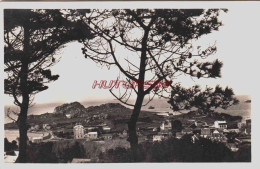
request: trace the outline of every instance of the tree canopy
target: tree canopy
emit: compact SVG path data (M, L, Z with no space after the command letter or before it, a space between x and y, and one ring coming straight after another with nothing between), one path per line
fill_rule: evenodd
M4 54L5 71L7 74L7 78L5 78L5 93L12 95L15 99L14 103L17 105L22 105L18 99L21 95L21 84L20 80L22 72L21 68L25 61L28 66L27 94L33 95L48 88L47 83L57 80L59 76L57 75L52 75L50 68L52 66L59 60L54 57L57 49L62 48L64 44L70 41L77 40L80 38L90 37L90 31L83 32L78 28L80 27L79 23L70 21L60 10L5 10L4 28L5 56Z
M91 10L74 10L69 12L74 16L93 33L98 36L92 39L79 40L84 44L82 51L86 58L89 58L98 64L105 65L109 68L112 66L116 66L127 81L130 88L126 88L123 93L119 90L115 94L113 87L109 90L116 99L125 104L134 107L131 117L128 123L129 141L135 159L137 155L138 138L136 132L136 125L142 106L147 104L153 99L155 95L168 98L173 96L171 90L180 84L175 80L184 75L197 78L217 78L221 77L221 70L223 63L217 59L213 61L207 61L206 59L215 53L217 49L216 45L211 45L204 47L195 44L194 42L203 36L218 30L222 23L218 18L221 12L227 12L227 9L112 9L106 10L95 9ZM155 87L164 80L169 83L171 88ZM135 104L131 104L129 99L134 92L136 96ZM145 96L149 96L148 102L143 104ZM149 87L145 89L144 84L149 82ZM132 82L138 83L136 89ZM114 85L121 82L117 80Z
M205 90L203 90L197 85L194 86L190 88L186 88L179 86L181 85L177 85L172 88L171 95L170 99L168 101L171 105L171 106L174 111L189 110L192 108L196 108L203 113L210 113L214 111L213 109L219 108L226 109L231 106L237 104L238 104L239 101L235 98L235 95L232 89L228 87L224 88L223 88L218 85L214 88L208 87L207 86Z
M114 65L118 67L121 73L125 76L127 80L139 83L139 87L143 95L149 95L152 91L156 94L160 95L162 91L167 89L159 89L153 90L156 85L162 80L173 81L184 74L199 78L216 78L221 76L221 70L222 64L217 58L214 62L204 61L205 59L216 52L216 46L214 45L202 48L201 46L195 46L193 42L202 36L218 30L222 23L218 18L221 11L227 11L224 9L210 9L206 10L202 9L113 9L111 10L78 10L81 20L89 28L98 35L92 39L83 41L84 47L82 50L86 58L89 58L96 62L109 67ZM128 99L130 94L120 94L112 94L125 104L129 104ZM142 87L146 81L154 81L148 89L143 91ZM135 91L138 95L138 90L130 89ZM117 51L125 51L120 53Z
M11 95L14 99L14 104L20 107L20 112L14 112L14 114L18 116L17 120L10 115L12 111L7 114L12 120L16 121L19 127L20 140L19 141L19 156L17 161L22 162L26 162L27 134L28 125L27 120L28 109L33 100L35 94L48 89L47 84L58 79L59 75L53 75L50 69L58 60L55 56L55 52L65 44L71 41L83 38L89 38L94 37L86 27L83 31L80 28L80 23L67 16L65 11L59 10L31 10L27 9L19 10L15 10L5 9L4 14L4 63L5 65L4 70L6 74L4 82L5 94Z

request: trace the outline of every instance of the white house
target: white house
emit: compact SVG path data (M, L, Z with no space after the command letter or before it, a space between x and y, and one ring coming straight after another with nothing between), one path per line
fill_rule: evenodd
M219 135L220 134L218 130L214 130L213 133L213 135Z
M201 137L202 137L206 138L211 136L211 130L208 128L205 128L201 129Z
M156 113L156 115L161 116L169 116L169 113L167 112L159 112L161 113Z
M73 129L74 135L74 139L79 139L84 138L84 127L80 124L76 124Z
M220 129L227 129L227 122L225 121L215 121L214 123L214 127Z
M153 135L153 142L159 141L158 142L163 140L164 139L164 135Z
M31 138L32 143L41 143L43 141L43 137L32 137L32 140Z
M105 132L110 132L111 130L111 128L106 126L102 127L102 130Z
M85 136L86 138L91 139L97 139L98 138L98 134L95 130L95 132L88 132Z
M65 114L66 118L70 118L68 119L72 118L72 115L71 114Z
M168 120L167 120L161 124L160 127L160 131L169 130L171 130L172 126L170 121Z

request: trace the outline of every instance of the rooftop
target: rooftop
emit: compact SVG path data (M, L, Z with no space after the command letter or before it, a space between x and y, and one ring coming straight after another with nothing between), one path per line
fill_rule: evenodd
M96 132L89 132L86 134L99 134Z
M214 121L216 122L220 124L226 123L225 124L228 122L224 121Z

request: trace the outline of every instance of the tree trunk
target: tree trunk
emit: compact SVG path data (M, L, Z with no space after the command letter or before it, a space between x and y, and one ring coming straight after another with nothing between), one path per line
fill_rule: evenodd
M24 48L23 50L24 54L22 57L21 62L22 64L19 78L21 83L20 90L21 90L22 102L20 106L20 112L17 123L18 123L19 131L19 137L20 135L19 142L19 155L16 161L17 162L22 163L26 163L27 161L27 131L28 127L27 122L27 116L29 105L29 97L28 84L28 80L29 52L29 29L27 29L27 24L29 23L25 23L24 28Z
M132 154L133 160L136 161L137 161L137 159L138 137L136 131L136 125L141 109L144 97L143 95L138 95L137 98L132 114L129 122L128 123L128 130L129 136L128 140L130 143Z
M128 128L129 136L128 140L130 143L132 154L133 159L136 163L137 160L138 142L138 137L136 131L136 125L141 109L145 94L144 91L145 74L146 70L145 71L146 66L146 62L147 56L146 57L147 47L147 40L149 32L149 29L145 28L144 27L145 33L144 31L144 36L142 40L142 47L140 65L140 72L138 80L138 90L137 97L133 111L131 117L130 121L128 123Z
M28 68L28 64L24 65L26 66L22 66L21 71L22 72L21 77L21 88L23 101L20 107L20 112L17 123L18 123L19 131L19 137L20 135L19 142L19 155L16 162L22 163L26 163L27 161L26 151L27 149L27 132L28 128L27 121L27 116L29 105L29 95L27 89Z
M21 109L19 117L18 125L19 127L19 155L16 161L16 163L26 163L27 161L27 129L28 129L27 124L27 116L28 106L24 105Z

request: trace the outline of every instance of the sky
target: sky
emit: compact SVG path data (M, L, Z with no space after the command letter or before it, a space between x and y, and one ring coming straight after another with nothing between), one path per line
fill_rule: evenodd
M252 85L253 81L252 72L256 72L257 68L255 63L259 49L259 32L260 28L258 23L254 20L256 16L260 16L260 11L252 10L247 10L246 13L241 11L241 8L229 8L229 12L221 15L220 18L224 25L216 32L214 32L203 37L198 41L203 45L207 45L216 42L217 52L212 58L221 60L224 64L222 71L222 77L217 79L205 79L193 80L189 77L181 77L179 80L183 86L187 87L196 84L203 86L209 85L213 87L218 84L222 86L228 86L234 89L235 94L244 95L250 95L254 92ZM92 87L94 80L100 81L101 80L116 80L119 73L118 67L113 67L109 69L100 66L89 59L84 58L81 50L82 45L77 42L73 42L68 44L56 54L62 59L51 69L54 74L59 74L60 78L56 81L49 84L48 83L49 89L40 93L35 96L34 103L66 102L94 100L109 100L114 98L107 89L92 89ZM5 94L4 99L5 104L12 104L12 98L6 95Z

